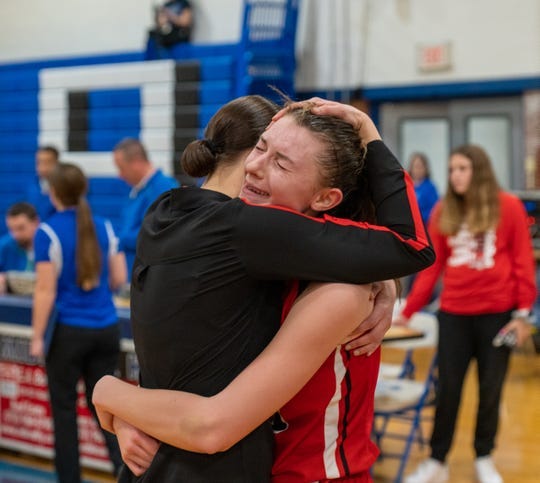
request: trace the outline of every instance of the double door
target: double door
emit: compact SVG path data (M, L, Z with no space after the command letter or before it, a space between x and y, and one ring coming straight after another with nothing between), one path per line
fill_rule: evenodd
M382 136L407 169L410 155L418 151L425 153L430 161L432 178L441 194L446 191L447 181L447 166L449 154L453 148L466 143L478 144L486 150L491 159L499 182L503 188L513 190L522 190L525 186L523 125L523 113L521 96L483 99L457 100L441 102L395 103L385 103L381 105L380 115Z

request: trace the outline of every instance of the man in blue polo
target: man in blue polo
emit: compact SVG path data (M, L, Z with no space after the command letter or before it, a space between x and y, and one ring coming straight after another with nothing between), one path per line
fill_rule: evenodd
M36 178L30 183L28 187L25 201L27 201L34 206L41 221L46 220L57 211L52 204L49 197L49 186L47 177L59 163L59 152L57 148L51 145L46 145L38 148L35 155Z
M13 270L18 271L34 271L34 257L33 240L39 223L39 219L36 210L33 205L25 202L15 204L8 208L6 215L6 223L9 233L0 238L0 293L5 293L7 289L6 277L5 272Z
M164 174L160 170L155 168L149 160L144 146L139 140L132 138L125 138L114 147L113 152L114 161L120 177L132 187L128 200L122 214L122 223L119 235L119 250L125 252L128 269L128 273L130 276L135 254L137 236L144 216L148 208L160 194L178 186L178 182L173 178Z

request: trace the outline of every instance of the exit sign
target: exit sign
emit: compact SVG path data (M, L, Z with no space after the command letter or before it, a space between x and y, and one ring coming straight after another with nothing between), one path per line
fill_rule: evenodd
M427 45L419 45L417 48L417 67L419 71L425 72L449 70L452 66L451 57L451 46L450 41L446 43Z

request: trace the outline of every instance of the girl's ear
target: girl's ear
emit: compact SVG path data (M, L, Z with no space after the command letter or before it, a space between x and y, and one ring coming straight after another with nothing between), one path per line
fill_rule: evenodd
M316 212L322 212L327 211L340 204L343 199L343 195L342 191L338 188L323 188L315 195L310 205L311 209Z

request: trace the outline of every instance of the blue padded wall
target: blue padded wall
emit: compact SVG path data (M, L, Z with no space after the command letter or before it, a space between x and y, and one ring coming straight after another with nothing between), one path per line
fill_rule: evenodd
M39 73L42 69L136 62L144 62L144 52L128 52L119 54L42 60L0 65L0 235L5 232L4 213L10 204L25 199L26 187L35 177L34 158L39 136ZM202 136L206 125L214 113L234 96L237 48L237 44L207 45L182 44L171 49L171 57L179 62L180 68L172 96L174 104L172 115L176 126L171 143L172 157L170 161L178 172L178 160L184 147L189 141ZM80 112L72 112L69 121L80 127L73 131L72 141L82 142L88 152L109 152L118 140L126 136L140 137L143 121L141 114L141 92L139 88L115 87L104 89L91 89L85 92L85 108ZM117 229L122 205L129 193L127 184L115 177L91 177L88 198L94 212L110 219ZM157 105L151 114L166 123L165 115Z
M39 101L39 71L44 68L140 61L144 58L141 52L72 58L41 60L37 61L5 64L0 64L0 236L6 232L5 221L5 212L10 205L26 198L27 186L33 181L35 174L34 158L38 143L39 127L38 123ZM105 184L105 192L99 189L99 194L90 193L89 197L97 206L96 213L104 214L111 211L98 201L103 197L106 206L115 206L118 213L118 204L123 201L129 191L125 183L114 178L111 185ZM112 195L116 201L106 197ZM90 186L94 186L93 179Z

